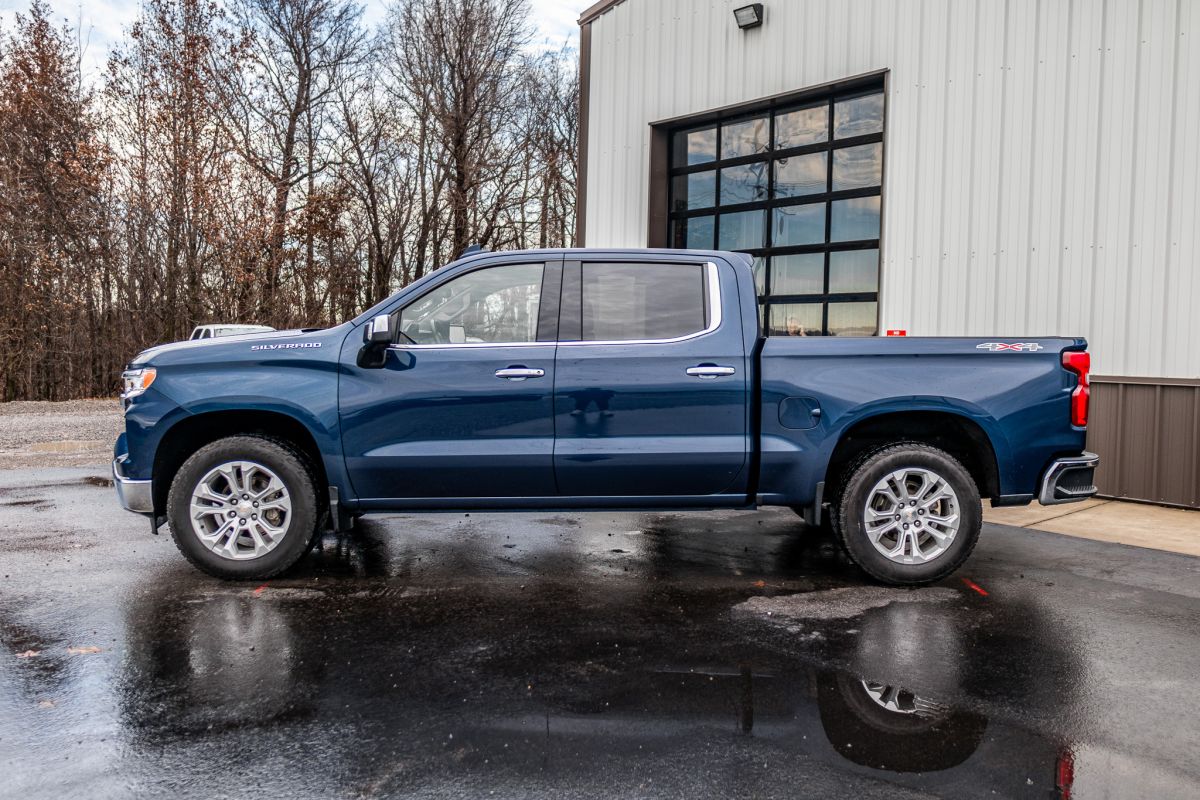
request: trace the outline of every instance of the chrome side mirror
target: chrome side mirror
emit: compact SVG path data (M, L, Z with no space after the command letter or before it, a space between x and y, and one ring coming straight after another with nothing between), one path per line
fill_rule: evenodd
M374 317L365 327L363 333L363 345L358 354L357 363L360 368L381 368L386 364L388 349L395 339L394 317L385 314Z

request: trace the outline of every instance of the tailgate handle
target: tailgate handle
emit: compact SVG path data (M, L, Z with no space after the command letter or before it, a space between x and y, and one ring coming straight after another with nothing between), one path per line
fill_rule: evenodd
M545 376L545 371L541 369L534 369L515 366L503 369L500 369L495 372L496 377L509 380L518 381L524 380L528 378L539 378Z
M703 364L685 369L687 375L704 379L712 379L721 376L729 376L735 374L735 367L713 365L709 364Z

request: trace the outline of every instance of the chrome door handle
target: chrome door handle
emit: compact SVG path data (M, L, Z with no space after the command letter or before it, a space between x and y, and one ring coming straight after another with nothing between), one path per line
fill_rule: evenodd
M541 369L537 369L510 367L511 368L500 369L495 372L496 377L516 381L524 380L528 378L537 378L545 376L545 371Z
M735 368L726 366L708 365L700 365L685 369L687 375L704 379L711 379L720 376L729 376L735 374Z

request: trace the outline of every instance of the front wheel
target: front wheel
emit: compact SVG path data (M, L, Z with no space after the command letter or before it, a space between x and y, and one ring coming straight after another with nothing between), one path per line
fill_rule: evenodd
M222 439L202 447L183 463L172 482L166 507L173 539L184 556L198 568L217 577L231 579L265 579L281 573L292 566L308 551L316 535L319 511L316 501L316 479L305 457L285 442L258 436L242 435Z
M978 488L962 464L941 449L918 443L900 443L868 453L851 470L843 488L837 510L841 540L849 556L874 579L893 585L920 585L935 582L957 570L975 547L982 523L982 510Z

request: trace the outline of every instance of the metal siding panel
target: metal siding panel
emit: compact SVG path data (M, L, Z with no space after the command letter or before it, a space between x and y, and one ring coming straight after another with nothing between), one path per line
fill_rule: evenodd
M1093 384L1092 407L1087 447L1102 456L1096 479L1097 485L1103 495L1200 508L1200 391L1200 386L1155 384L1151 379L1139 384L1102 379Z
M1063 261L1062 257L1063 169L1069 122L1066 111L1070 65L1070 21L1072 3L1039 2L1036 84L1039 88L1034 124L1031 128L1030 184L1032 197L1026 205L1030 242L1025 261L1026 292L1023 313L1017 323L1025 331L1048 330L1056 326L1056 310L1061 301Z
M1162 424L1158 427L1158 454L1156 476L1154 488L1156 495L1150 499L1178 504L1190 504L1195 502L1196 485L1192 472L1193 456L1200 447L1200 431L1196 431L1195 406L1200 389L1188 386L1163 386L1160 404Z
M1171 173L1174 180L1168 214L1171 214L1169 268L1164 288L1165 312L1161 320L1164 360L1162 374L1170 376L1200 376L1200 349L1190 345L1200 337L1200 316L1195 313L1200 290L1200 279L1196 265L1200 257L1200 149L1195 145L1200 133L1200 73L1200 53L1195 43L1200 36L1200 3L1176 0L1178 24L1174 37L1176 52L1175 74L1173 146L1171 156Z
M1096 484L1103 494L1121 495L1123 473L1121 460L1118 455L1119 439L1118 411L1121 389L1120 384L1104 383L1094 383L1092 389L1087 437L1087 448L1101 456L1101 462L1096 474Z
M730 0L628 0L594 19L587 225L590 245L641 246L645 239L649 123L806 87L879 68L890 69L881 286L881 322L918 334L1005 335L1054 333L1089 336L1098 373L1200 377L1200 323L1197 319L1200 200L1200 56L1195 45L1200 4L1184 0L954 0L818 0L768 4L765 26L743 33L733 24Z

